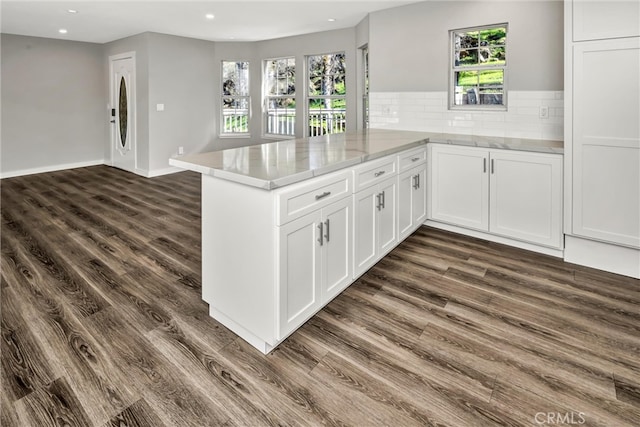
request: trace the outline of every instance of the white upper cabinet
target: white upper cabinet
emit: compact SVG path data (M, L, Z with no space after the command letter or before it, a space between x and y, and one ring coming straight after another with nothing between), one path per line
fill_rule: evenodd
M585 0L576 0L572 2L573 22L573 41L582 41L626 37L640 36L640 0L605 1Z

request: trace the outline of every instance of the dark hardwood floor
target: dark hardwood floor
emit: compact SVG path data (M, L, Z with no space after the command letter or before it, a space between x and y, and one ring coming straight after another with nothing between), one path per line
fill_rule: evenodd
M2 426L261 426L265 425L436 426L524 426L553 425L640 426L640 281L569 264L561 260L425 227L411 236L269 355L262 355L208 316L208 307L200 298L200 175L189 172L147 179L105 166L100 166L1 180L1 291Z

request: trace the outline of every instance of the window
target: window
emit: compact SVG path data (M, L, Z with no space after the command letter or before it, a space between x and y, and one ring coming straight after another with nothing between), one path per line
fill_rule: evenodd
M312 136L344 132L346 128L346 97L345 74L345 53L333 53L331 54L307 56L308 76L308 103L307 107L308 121L308 135Z
M506 86L505 82L506 62L507 23L490 26L470 28L451 31L452 60L450 96L450 107L459 107L486 108L484 109L496 108L504 110L506 106Z
M266 60L264 64L264 76L265 110L264 114L265 132L266 135L295 136L295 109L296 105L295 96L295 58L282 58L276 59Z
M363 112L363 129L369 129L369 51L368 46L362 48L363 75L362 77L363 85L363 98L362 102Z
M249 132L248 127L250 98L249 95L249 63L242 61L222 61L222 116L221 135L232 136L230 135L248 136Z

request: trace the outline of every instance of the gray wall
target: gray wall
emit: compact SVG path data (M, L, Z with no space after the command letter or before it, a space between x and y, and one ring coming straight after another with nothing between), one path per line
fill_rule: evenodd
M104 158L104 132L106 128L106 93L104 89L105 74L101 45L96 44L2 34L1 39L2 62L1 67L1 99L2 105L1 156L0 169L3 176L21 171L54 169L58 166L101 162Z
M168 168L168 158L177 155L178 147L183 146L185 154L202 152L214 142L217 119L215 109L218 104L215 94L216 81L213 76L216 68L214 57L214 43L207 41L149 33L149 143L150 151L149 170L153 172ZM156 104L165 104L165 110L161 112L156 111Z
M137 139L138 172L144 175L154 175L163 173L170 169L168 159L177 155L179 146L183 146L185 154L195 153L212 149L216 122L214 88L216 80L213 78L215 65L213 58L215 44L212 42L155 33L145 33L105 44L104 52L105 70L109 70L109 56L132 51L136 52ZM104 138L105 150L105 158L110 159L110 135L108 131ZM166 110L159 112L156 108L157 104L164 104ZM105 79L106 90L108 91L108 79Z
M563 90L563 1L481 1L428 1L372 13L369 18L371 92L404 91L447 91L449 74L449 40L448 31L453 29L507 22L509 26L507 46L508 74L508 89L524 91L531 90Z

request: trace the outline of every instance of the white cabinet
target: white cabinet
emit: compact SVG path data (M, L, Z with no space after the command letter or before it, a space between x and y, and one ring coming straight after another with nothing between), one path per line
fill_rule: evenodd
M564 228L566 233L564 257L566 261L633 277L640 278L640 129L638 121L640 112L640 1L603 1L565 0L565 81L565 164L565 207Z
M572 147L572 234L618 244L640 248L640 127L638 123L640 115L640 37L591 42L577 43L573 46L573 123L568 123L573 132Z
M353 203L354 207L353 268L356 277L363 273L398 243L397 204L397 171L398 165L397 156L388 156L354 168L354 190Z
M280 319L278 336L281 340L302 324L321 307L343 290L351 281L351 198L349 197L279 227L279 291L279 307Z
M392 176L371 187L354 194L354 275L358 276L363 273L395 246L398 241L397 228L397 210L396 206L397 176Z
M567 15L573 18L573 41L581 41L614 38L640 36L640 1L636 0L576 0L567 4L570 8Z
M476 230L487 231L489 223L488 213L489 191L489 182L487 176L488 150L466 147L429 144L430 168L429 189L430 187L429 219L449 223Z
M562 248L562 158L558 155L550 154L449 146L434 144L429 146L431 170L430 188L429 219L484 232L537 245L558 249Z
M279 234L279 240L280 244L279 257L280 262L278 270L280 274L278 286L280 319L279 324L279 338L285 337L292 331L301 324L321 306L321 248L317 240L319 235L317 228L322 222L321 212L314 212L280 227Z
M398 184L398 231L399 239L402 240L408 236L424 222L427 216L426 191L426 175L427 171L426 164L415 167L404 172L399 175Z
M490 199L489 206L489 229L491 233L532 243L555 248L562 248L562 157L557 155L491 150L489 154Z

